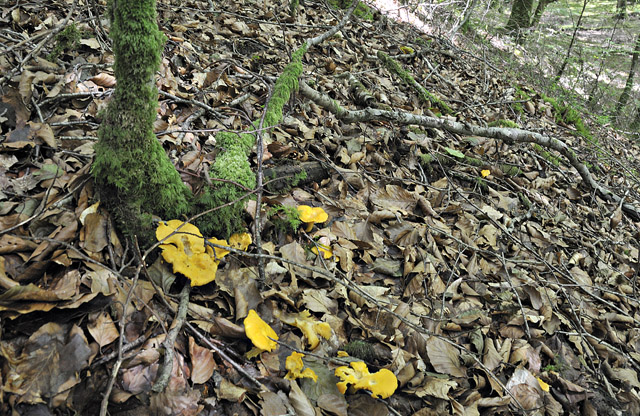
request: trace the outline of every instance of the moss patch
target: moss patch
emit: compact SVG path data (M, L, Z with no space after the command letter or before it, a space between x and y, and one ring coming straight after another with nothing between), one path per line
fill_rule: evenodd
M518 124L510 120L503 119L499 119L489 123L487 127L498 127L515 128L519 128Z
M195 223L204 234L227 238L233 233L241 230L243 212L246 201L249 197L246 190L232 183L226 182L217 182L212 189L207 190L197 199L196 206L199 212L216 209L202 217ZM256 184L256 178L248 162L248 157L255 142L255 135L248 133L239 134L226 132L221 132L216 135L217 143L223 150L217 157L210 170L210 177L235 182L249 189L253 189ZM292 92L298 89L298 80L302 72L302 58L308 47L306 43L292 54L292 59L276 82L265 116L263 128L272 127L280 123L284 106L289 100ZM255 122L254 127L259 128L259 123Z
M552 105L555 121L558 123L562 122L566 124L573 124L578 134L592 143L597 143L597 142L584 122L578 111L569 105L560 103L558 100L542 94L541 95L544 101Z
M55 36L55 45L52 51L47 57L50 60L56 60L61 54L66 52L77 48L79 44L81 38L81 34L76 25L73 22Z

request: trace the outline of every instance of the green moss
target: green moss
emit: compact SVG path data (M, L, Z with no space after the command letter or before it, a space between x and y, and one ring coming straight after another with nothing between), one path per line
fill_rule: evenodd
M553 165L557 167L560 166L561 160L560 158L554 155L540 146L539 144L535 143L534 142L533 146L536 151L537 152L546 160Z
M491 127L500 127L515 128L519 128L518 124L510 120L503 119L499 119L489 123L488 126Z
M115 59L114 68L117 84L113 97L108 106L98 133L99 140L95 147L95 157L91 171L100 197L107 209L112 212L121 230L128 236L138 235L144 244L152 241L151 214L166 218L178 218L187 214L190 209L190 192L182 182L178 173L153 133L153 124L156 117L157 97L154 75L159 65L164 38L156 23L155 0L119 0L117 7L111 7L110 14L112 19L111 30Z
M301 47L292 54L291 62L285 68L283 72L276 82L273 93L268 106L264 121L265 127L272 127L278 124L282 118L282 111L285 105L289 100L292 92L298 90L298 81L303 69L302 60L302 56L307 52L308 44L304 43Z
M214 210L199 218L196 224L203 233L221 238L227 238L232 234L242 229L242 219L245 203L249 197L246 190L233 183L225 182L216 182L211 189L206 190L197 200L196 207L199 212ZM210 170L210 177L234 182L252 190L256 185L256 178L249 164L248 157L255 142L255 135L247 133L239 134L227 132L221 132L216 135L216 143L222 150L214 162ZM298 80L302 72L302 58L308 47L306 43L292 54L292 59L276 82L265 116L263 128L272 127L280 123L284 106L289 100L292 92L298 89ZM259 123L255 122L254 126L258 129Z
M414 90L422 101L426 103L429 102L432 104L437 106L443 113L448 114L452 113L451 108L445 103L428 91L417 82L410 73L404 70L398 62L382 51L378 51L377 56L390 71L391 72L396 75L406 84Z
M516 100L520 101L522 100L526 101L530 101L532 98L524 91L519 87L521 86L516 86L515 97ZM513 104L513 109L522 116L524 113L524 108L522 104L518 102Z
M296 207L292 206L278 205L269 209L268 216L275 226L277 230L283 233L290 232L295 232L302 223L299 217L299 213Z
M77 48L79 44L81 38L81 34L77 27L76 27L75 23L72 23L56 35L55 41L55 45L51 53L46 57L50 60L55 60L63 53Z
M558 123L562 122L566 124L572 124L576 128L577 134L581 136L590 142L596 144L597 140L593 136L590 131L586 126L579 112L574 108L566 104L561 104L558 100L542 94L543 100L552 105L555 121Z
M357 17L369 21L374 21L374 11L368 6L360 1L353 13ZM329 6L335 9L348 9L352 4L352 0L328 0Z
M504 164L500 164L500 168L504 175L513 177L522 174L522 170L515 166Z
M345 345L344 344L343 350L353 357L361 359L365 361L372 361L375 357L375 352L373 346L369 343L365 341L358 340L352 341Z
M290 5L289 3L290 9L290 16L294 17L298 14L297 13L299 6L299 0L290 0Z

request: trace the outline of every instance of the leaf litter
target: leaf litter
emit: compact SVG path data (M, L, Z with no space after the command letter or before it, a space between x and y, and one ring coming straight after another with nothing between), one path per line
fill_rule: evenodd
M84 36L78 47L49 62L47 47L3 84L0 125L0 313L2 317L2 414L36 407L96 414L118 355L123 357L110 398L110 415L141 407L157 414L389 414L425 415L448 414L640 414L638 371L640 340L636 279L639 259L638 222L582 185L577 172L554 151L544 152L532 145L457 135L436 129L399 126L387 121L343 123L319 106L299 96L289 102L283 122L267 134L271 165L310 161L321 162L328 175L279 195L265 194L261 228L262 251L269 256L262 282L254 258L232 253L220 263L215 282L192 291L188 312L189 328L178 337L169 385L163 394L150 394L163 352L163 342L176 306L171 268L158 259L135 280L137 264L133 245L119 237L107 213L97 205L88 173L100 114L113 88L112 53L104 47L105 27L77 22ZM210 11L206 1L160 2L160 24L168 39L157 83L161 93L155 131L188 185L196 192L206 184L204 173L216 156L212 141L216 130L247 128L247 120L259 119L269 91L261 75L277 76L289 59L287 53L338 20L342 13L317 2L301 5L294 21L286 5L237 3ZM305 54L305 78L355 110L367 106L401 109L419 115L442 114L435 102L426 102L373 57L378 49L395 56L412 49L421 53L397 60L429 91L455 110L449 120L485 124L503 119L560 138L590 164L593 176L638 205L638 177L632 167L639 148L613 131L593 127L597 145L576 134L570 126L556 123L549 104L533 90L525 113L514 107L514 79L486 67L483 61L423 33L376 15L372 22L354 17L343 31ZM0 18L0 28L15 28L7 44L21 50L20 40L43 36L65 18L70 6L52 3L46 7L20 4ZM334 369L364 360L372 373L387 369L397 377L398 389L383 402L362 391L341 395ZM276 227L276 218L265 215L271 207L321 206L329 218L304 230ZM252 309L275 330L279 348L246 358L252 347L241 324ZM318 377L287 380L286 358L293 352L304 355L304 367ZM0 57L2 74L18 67L21 55L11 52ZM359 105L353 85L343 74L355 76L370 92ZM78 9L75 16L89 17L90 9Z

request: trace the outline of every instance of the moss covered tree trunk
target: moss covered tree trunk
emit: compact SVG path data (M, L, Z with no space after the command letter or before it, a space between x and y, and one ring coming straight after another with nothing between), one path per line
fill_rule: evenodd
M153 132L153 124L156 117L157 97L154 75L159 66L165 36L159 31L156 21L156 0L110 0L111 35L115 57L114 70L117 81L115 92L107 108L98 134L99 140L95 148L95 157L92 170L100 200L114 216L121 230L128 236L136 235L149 242L151 227L151 213L166 218L177 218L189 212L190 191L186 187Z
M517 38L520 38L521 34L520 33L522 29L530 28L531 23L531 16L533 0L514 0L512 7L510 16L506 26L506 29L511 32L514 32Z

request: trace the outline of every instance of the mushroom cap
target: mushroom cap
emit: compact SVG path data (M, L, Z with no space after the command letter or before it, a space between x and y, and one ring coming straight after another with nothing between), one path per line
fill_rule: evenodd
M236 249L241 250L246 250L252 242L251 234L247 233L236 233L231 235L229 239L229 246Z
M331 336L331 326L327 323L318 321L313 318L308 310L305 310L296 314L287 314L279 318L285 323L299 328L303 333L306 338L311 350L315 349L318 345L320 341L318 335L319 335L328 340Z
M226 256L226 255L230 253L228 250L218 247L206 246L206 250L209 255L219 260ZM220 240L216 238L211 238L206 241L215 244L225 246L229 246L226 240Z
M255 310L251 309L244 321L245 333L247 336L257 348L267 351L271 351L277 347L277 343L273 340L278 340L278 337L274 330L265 322L259 317Z
M397 379L393 373L386 369L382 369L376 373L370 374L366 365L363 361L350 362L351 368L344 366L336 368L334 374L343 381L337 383L338 390L344 394L349 384L353 384L354 389L365 389L371 391L373 397L388 398L394 393L398 386Z
M388 398L394 393L398 386L397 378L392 372L386 369L382 369L377 372L364 377L357 382L353 387L357 389L365 389L371 391L373 398Z
M172 220L165 223L160 223L156 231L156 236L159 241L164 240L160 247L162 251L162 256L165 261L172 264L173 273L180 273L189 279L191 286L200 286L208 283L214 280L218 265L218 261L205 251L204 241L200 232L196 226L177 220Z
M305 205L300 205L297 207L300 219L300 220L306 223L322 223L328 220L328 215L322 208L318 207L313 207Z

